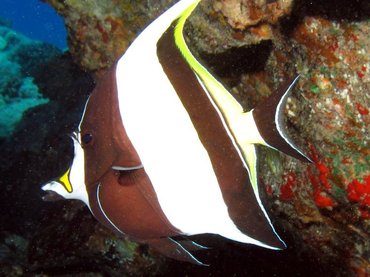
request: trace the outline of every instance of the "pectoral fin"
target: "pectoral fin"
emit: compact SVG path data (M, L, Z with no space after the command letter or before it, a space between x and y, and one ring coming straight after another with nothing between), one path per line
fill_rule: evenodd
M128 167L126 166L112 166L112 169L115 170L122 171L126 171L135 170L143 168L143 165L140 164L140 165Z
M143 170L143 166L142 165L138 165L136 166L114 166L110 167L115 171L115 173L118 178L118 183L123 186L127 186L134 185L138 183L140 183L140 178L145 174Z
M171 236L179 234L179 230L176 229L168 220L164 214L160 205L155 191L148 176L145 171L143 165L138 165L130 167L120 166L111 166L117 179L119 185L127 189L131 186L136 188L131 188L136 192L134 193L140 194L141 199L145 201L148 205L150 205L157 218L166 231L163 231L161 236ZM152 214L152 218L150 220L154 219ZM138 204L135 205L138 206Z

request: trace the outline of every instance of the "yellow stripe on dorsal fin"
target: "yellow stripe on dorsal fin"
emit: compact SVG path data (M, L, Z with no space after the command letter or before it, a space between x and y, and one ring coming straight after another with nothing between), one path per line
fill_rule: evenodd
M183 33L184 26L186 21L200 1L197 1L186 9L178 19L175 27L174 34L175 43L186 61L195 73L204 89L217 111L219 111L221 118L230 135L230 137L238 150L244 163L248 170L252 187L258 198L256 163L257 159L254 144L258 143L266 145L265 141L261 137L256 126L251 112L245 113L242 107L224 86L198 61L191 52L186 43Z
M202 84L206 87L207 91L228 123L235 115L244 112L241 106L222 84L216 79L213 76L203 65L201 65L191 52L186 43L183 35L183 31L186 20L190 15L200 1L198 0L192 5L182 13L177 22L175 30L175 42L181 53L189 65L194 71L200 79Z

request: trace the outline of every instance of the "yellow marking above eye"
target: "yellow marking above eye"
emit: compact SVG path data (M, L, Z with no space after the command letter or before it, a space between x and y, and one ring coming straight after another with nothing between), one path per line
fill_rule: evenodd
M73 190L72 186L70 182L69 176L71 168L70 170L70 168L63 174L64 175L60 177L58 181L63 185L67 192L71 193Z

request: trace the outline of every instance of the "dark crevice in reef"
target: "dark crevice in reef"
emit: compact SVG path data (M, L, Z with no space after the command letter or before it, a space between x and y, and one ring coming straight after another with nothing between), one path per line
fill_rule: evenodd
M320 0L314 0L310 1L302 0L296 0L293 4L293 8L290 16L281 21L281 31L287 35L289 35L295 28L304 18L306 16L319 16L325 18L329 20L338 21L346 20L347 21L360 21L365 20L370 18L370 0L328 0L324 1Z
M229 78L238 80L241 75L251 72L262 71L265 67L267 61L271 52L273 45L272 41L268 40L269 41L263 41L256 45L252 45L245 47L238 47L240 48L233 47L228 49L221 53L210 54L202 53L200 55L201 60L203 60L214 74L219 77L228 79Z

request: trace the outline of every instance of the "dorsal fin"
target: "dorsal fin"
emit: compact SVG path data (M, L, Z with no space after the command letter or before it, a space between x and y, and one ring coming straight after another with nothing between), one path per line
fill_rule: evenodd
M284 110L288 97L299 77L299 74L295 77L285 82L277 91L256 107L253 111L253 116L260 134L263 138L269 147L273 148L293 157L305 162L312 162L294 143L292 139L289 136L284 127Z

